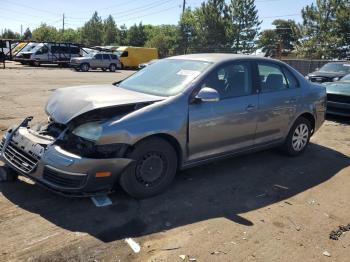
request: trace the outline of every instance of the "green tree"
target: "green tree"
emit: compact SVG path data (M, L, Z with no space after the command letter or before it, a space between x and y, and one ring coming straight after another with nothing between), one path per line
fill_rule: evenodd
M145 44L146 47L150 47L157 48L159 53L160 57L165 57L174 54L177 44L177 30L178 30L177 26L173 25L167 25L153 26L147 25L149 26L145 26L145 30L147 38L148 39Z
M270 56L275 56L277 53L277 46L279 37L274 29L268 29L263 31L262 31L257 42L257 47L263 49L261 50L265 52Z
M20 37L19 33L13 32L13 31L9 29L5 29L2 35L2 38L7 39L19 39Z
M42 42L49 41L59 41L60 36L59 33L55 27L50 26L46 25L48 24L42 23L39 27L33 30L32 35L32 39L36 41L44 41Z
M346 53L349 49L345 47L349 45L349 16L350 5L349 0L316 0L316 4L307 5L302 11L303 22L302 27L303 39L297 49L298 55L303 57L318 58L342 58L346 57Z
M193 49L195 46L195 42L197 38L197 23L196 18L194 14L189 7L181 16L178 27L177 47L177 51L184 54L188 52L189 49Z
M27 28L24 33L23 35L23 39L26 40L28 40L32 38L32 33L30 29L28 28Z
M276 28L275 30L278 37L278 40L281 45L281 49L288 53L294 50L295 46L298 42L301 37L301 34L300 29L297 25L294 20L289 20L277 19L272 22L272 23Z
M139 25L134 24L134 25L129 28L127 34L127 44L131 46L136 46L140 47L144 46L145 43L147 39L146 38L146 34L144 24L143 26L141 22Z
M227 47L227 30L226 30L228 19L228 13L227 6L224 0L208 0L207 2L203 2L200 7L194 10L195 24L196 36L192 40L194 45L197 47L196 50L191 50L196 52L219 51Z
M258 12L255 5L255 0L231 0L229 7L230 18L231 22L231 26L229 27L230 33L230 37L232 42L232 46L235 53L250 53L254 51L255 47L255 41L257 36L260 29L260 24L263 22L259 20L258 16Z
M89 21L84 24L84 25L81 29L81 38L82 42L86 44L91 46L100 45L103 43L103 23L101 18L100 15L99 17L97 12L95 12Z
M104 28L103 43L106 45L116 44L116 43L120 42L118 31L115 21L111 15L109 15L107 19L104 20Z
M59 40L63 42L78 43L80 42L80 34L79 30L75 30L70 28L64 30L63 34L61 29L60 32L61 35Z

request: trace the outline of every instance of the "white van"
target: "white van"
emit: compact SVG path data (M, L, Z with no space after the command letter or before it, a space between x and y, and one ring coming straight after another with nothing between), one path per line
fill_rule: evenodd
M39 43L31 42L27 44L21 51L17 53L13 59L15 61L19 62L23 64L27 64L28 62L23 61L23 54L26 53L31 52L38 44L39 46Z
M75 45L63 43L40 43L35 46L30 52L24 52L20 55L22 56L21 60L16 60L21 62L28 63L31 65L40 66L40 64L53 64L68 65L71 58L77 57L81 57L80 51L81 51L79 47Z

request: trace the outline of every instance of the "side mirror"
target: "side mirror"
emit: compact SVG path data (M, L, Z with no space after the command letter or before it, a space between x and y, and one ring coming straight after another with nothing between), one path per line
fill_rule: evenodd
M196 96L195 99L204 102L217 102L220 100L220 96L218 92L215 89L207 87L203 87Z

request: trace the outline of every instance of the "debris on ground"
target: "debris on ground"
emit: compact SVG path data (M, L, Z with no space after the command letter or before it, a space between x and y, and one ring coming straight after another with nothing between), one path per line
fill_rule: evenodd
M220 251L214 251L209 254L213 255L217 255L222 253L223 254L228 254L226 252Z
M126 240L125 238L125 241L130 247L134 252L135 253L139 253L141 249L140 245L135 241L131 238L127 238Z
M323 254L324 256L331 257L331 255L328 251L324 251Z
M335 230L331 231L329 238L333 240L338 240L341 235L348 231L350 231L350 224L349 224L345 226L343 225L339 226L337 230Z
M182 247L180 246L176 246L174 247L168 247L160 249L160 250L165 251L169 251L179 249Z
M186 258L186 255L179 255L179 257L183 260L187 259Z
M189 261L197 261L196 258L189 258Z
M301 230L301 226L297 225L292 219L288 217L287 219L291 222L297 231L300 231Z
M96 197L91 197L92 200L95 205L95 206L100 207L102 207L112 205L112 203L111 199L107 196L94 196Z

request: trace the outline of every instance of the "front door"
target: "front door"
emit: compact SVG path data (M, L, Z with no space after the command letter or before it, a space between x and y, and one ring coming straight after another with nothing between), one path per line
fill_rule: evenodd
M256 112L258 105L258 95L253 87L252 69L249 62L233 62L216 69L204 80L202 87L209 87L217 90L220 96L220 101L216 102L202 102L190 104L189 109L189 136L188 149L189 155L188 160L198 160L205 157L218 155L249 147L253 145L256 127Z

